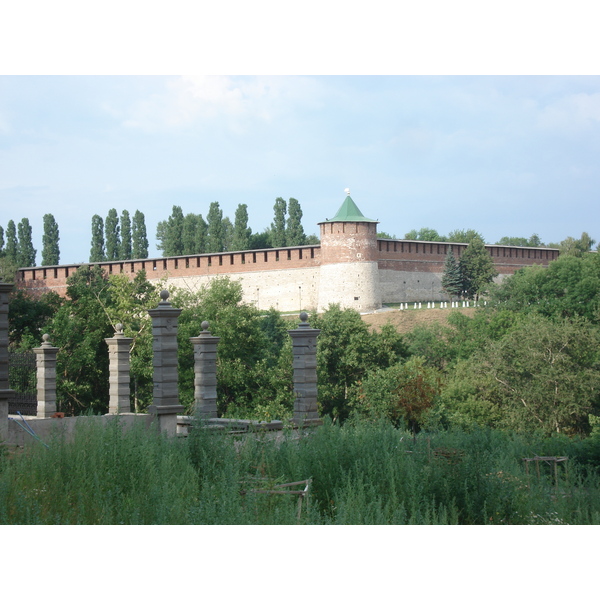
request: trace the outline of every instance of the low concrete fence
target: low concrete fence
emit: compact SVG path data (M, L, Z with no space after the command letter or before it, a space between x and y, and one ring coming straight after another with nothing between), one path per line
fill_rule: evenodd
M68 436L79 419L92 418L108 420L119 416L126 425L138 421L157 423L158 430L168 435L185 434L190 424L190 418L182 415L184 408L179 402L178 382L177 333L178 320L181 310L171 305L168 292L163 289L158 307L148 311L152 320L154 381L153 402L146 415L131 413L130 392L130 348L132 339L124 337L122 324L117 324L114 337L106 339L109 355L109 413L103 417L66 417L57 411L56 380L56 360L59 348L53 346L48 335L44 333L42 346L35 349L37 377L37 417L8 416L8 402L13 394L8 382L8 297L13 285L0 282L0 441L22 445L29 439L45 438L59 431ZM321 423L317 409L316 339L320 331L309 326L307 313L302 312L297 328L289 331L292 340L294 403L293 422L295 426L317 425ZM224 426L226 420L233 429L255 430L265 428L265 424L249 421L217 419L217 351L219 338L210 334L208 322L203 321L199 337L190 338L194 348L194 414L213 426ZM278 429L281 422L273 422L269 429Z

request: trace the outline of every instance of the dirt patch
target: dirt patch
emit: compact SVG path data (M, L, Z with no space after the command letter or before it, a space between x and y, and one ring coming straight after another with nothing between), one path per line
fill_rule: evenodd
M393 325L399 333L404 334L410 331L419 325L425 325L433 323L438 323L445 325L450 314L457 311L468 316L473 316L476 309L472 308L442 309L421 309L393 310L370 314L362 315L362 319L373 329L379 331L382 325L389 323Z

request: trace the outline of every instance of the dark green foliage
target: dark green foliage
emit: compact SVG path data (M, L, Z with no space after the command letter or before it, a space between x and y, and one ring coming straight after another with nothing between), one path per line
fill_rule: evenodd
M9 341L12 346L22 350L39 346L42 341L42 336L46 331L50 321L64 301L54 292L49 292L34 300L26 291L15 289L11 294L9 300Z
M158 241L157 248L162 251L162 256L181 256L184 252L183 231L184 233L184 216L181 207L173 205L172 209L172 213L167 221L160 221L157 226L156 238Z
M267 230L261 233L255 233L251 235L249 243L249 249L253 250L256 249L263 249L272 248L271 237L269 228Z
M469 299L474 298L477 300L479 296L485 293L493 279L497 274L492 257L486 248L482 240L475 236L461 255L459 264L462 277L464 295Z
M230 251L234 233L234 227L229 217L224 217L222 221L223 241L223 251Z
M129 212L127 210L123 210L121 216L120 224L121 232L121 239L119 255L119 260L130 260L132 257L132 239L131 220Z
M16 264L18 263L17 256L17 250L18 246L16 226L13 220L9 220L6 231L6 242L5 257L11 261Z
M489 304L501 309L529 313L534 312L553 318L574 318L580 315L597 324L600 318L600 255L596 253L587 253L580 256L561 256L546 267L534 266L521 269L498 286L492 286Z
M286 216L287 208L285 200L279 196L275 201L274 210L274 219L271 228L271 243L273 248L286 247Z
M463 243L470 244L474 239L480 240L483 244L485 241L482 235L478 232L472 229L466 230L454 230L449 233L445 241L453 243Z
M223 252L224 247L223 214L218 202L211 202L207 216L206 250L209 253Z
M294 198L289 198L288 203L288 214L286 230L286 246L300 246L305 244L305 235L301 220L303 215L300 203Z
M183 241L182 254L194 254L202 252L197 247L198 215L190 213L185 216L183 224Z
M136 209L132 222L132 258L137 259L141 259L148 258L148 246L147 233L144 214L137 210Z
M121 243L119 220L116 209L112 208L109 211L105 220L106 260L110 261L119 260Z
M43 223L44 231L42 241L43 245L42 254L42 266L51 265L58 265L60 262L59 239L59 229L54 217L52 214L45 214L43 218Z
M321 330L318 339L317 366L320 413L344 420L348 417L350 409L349 403L352 388L360 382L370 370L386 368L406 357L408 353L401 336L391 327L384 327L380 333L370 331L368 327L362 320L359 313L351 309L342 309L337 305L332 305L321 315L312 315L309 321L312 327Z
M252 232L251 228L248 227L248 219L247 204L239 204L235 213L235 219L233 229L233 235L230 250L235 251L249 249Z
M438 241L442 242L447 241L446 237L439 234L435 229L426 228L422 228L418 231L414 229L409 232L405 234L404 239L408 240L431 241Z
M101 262L106 260L104 245L104 223L102 218L98 215L94 215L92 218L92 238L89 262Z
M189 338L199 335L202 321L208 320L212 334L219 337L217 377L218 381L218 406L219 414L246 418L250 413L265 418L281 418L291 415L293 400L291 389L291 347L289 336L281 334L286 326L278 313L270 311L265 319L253 306L242 303L241 285L226 278L217 278L196 294L180 291L174 292L172 304L184 308L179 320L178 339L179 347L180 395L183 403L191 409L193 402L193 352Z
M5 245L4 233L4 229L1 225L0 228L0 258L4 257L5 253L4 245Z
M500 239L496 244L501 245L524 247L543 247L544 245L537 234L532 234L529 239L520 237L510 237L506 236Z
M19 267L32 267L36 266L35 260L37 252L33 247L32 238L32 229L28 219L24 218L18 223L18 237L16 257L16 262Z
M103 308L109 304L109 285L107 277L99 266L95 264L92 268L80 267L68 280L67 294L70 300L63 303L49 325L50 338L53 345L60 348L57 358L57 392L60 409L69 414L77 414L89 409L106 413L108 409L108 353L104 339L112 336L114 331Z
M462 295L463 287L463 280L462 273L459 262L456 258L451 248L446 257L444 265L444 270L442 278L442 289L451 297L459 297Z

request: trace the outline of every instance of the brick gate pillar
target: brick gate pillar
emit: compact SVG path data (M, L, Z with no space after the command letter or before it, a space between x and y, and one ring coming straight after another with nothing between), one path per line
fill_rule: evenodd
M131 412L130 395L130 348L133 338L126 338L123 333L123 325L119 323L115 326L116 331L115 335L111 338L104 339L108 346L109 356L109 407L108 414L122 414Z
M169 292L163 289L160 294L161 300L157 308L147 311L152 319L153 345L153 365L154 369L153 380L154 384L153 403L149 408L149 412L158 418L159 431L165 432L170 436L176 435L177 427L177 414L184 411L184 407L179 402L178 379L178 355L177 336L178 318L183 310L175 308L168 302Z
M287 331L292 338L293 354L293 383L295 400L294 407L293 422L299 425L303 424L308 425L321 424L317 408L317 364L316 360L317 340L320 330L311 328L307 321L309 315L305 312L300 312L300 321L296 329Z
M8 366L8 313L9 295L13 287L12 284L0 281L0 441L6 441L8 437L8 407L9 401L14 392L9 389Z
M33 350L36 355L37 389L37 417L49 417L57 412L56 379L56 365L57 355L59 348L53 347L49 340L49 335L45 333L42 337L43 341L42 346Z
M195 376L194 380L195 388L194 394L196 415L203 418L217 418L217 348L220 337L212 336L208 330L209 324L206 320L201 323L202 331L199 336L190 338L194 348L194 370Z

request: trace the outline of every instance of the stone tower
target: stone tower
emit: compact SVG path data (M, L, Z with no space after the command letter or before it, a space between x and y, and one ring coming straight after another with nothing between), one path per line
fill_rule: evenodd
M350 190L346 189L347 196L339 210L333 218L320 223L321 255L319 294L317 311L325 311L331 303L338 303L343 308L353 308L361 312L370 312L381 308L381 293L379 281L377 237L377 221L365 217L350 196Z

